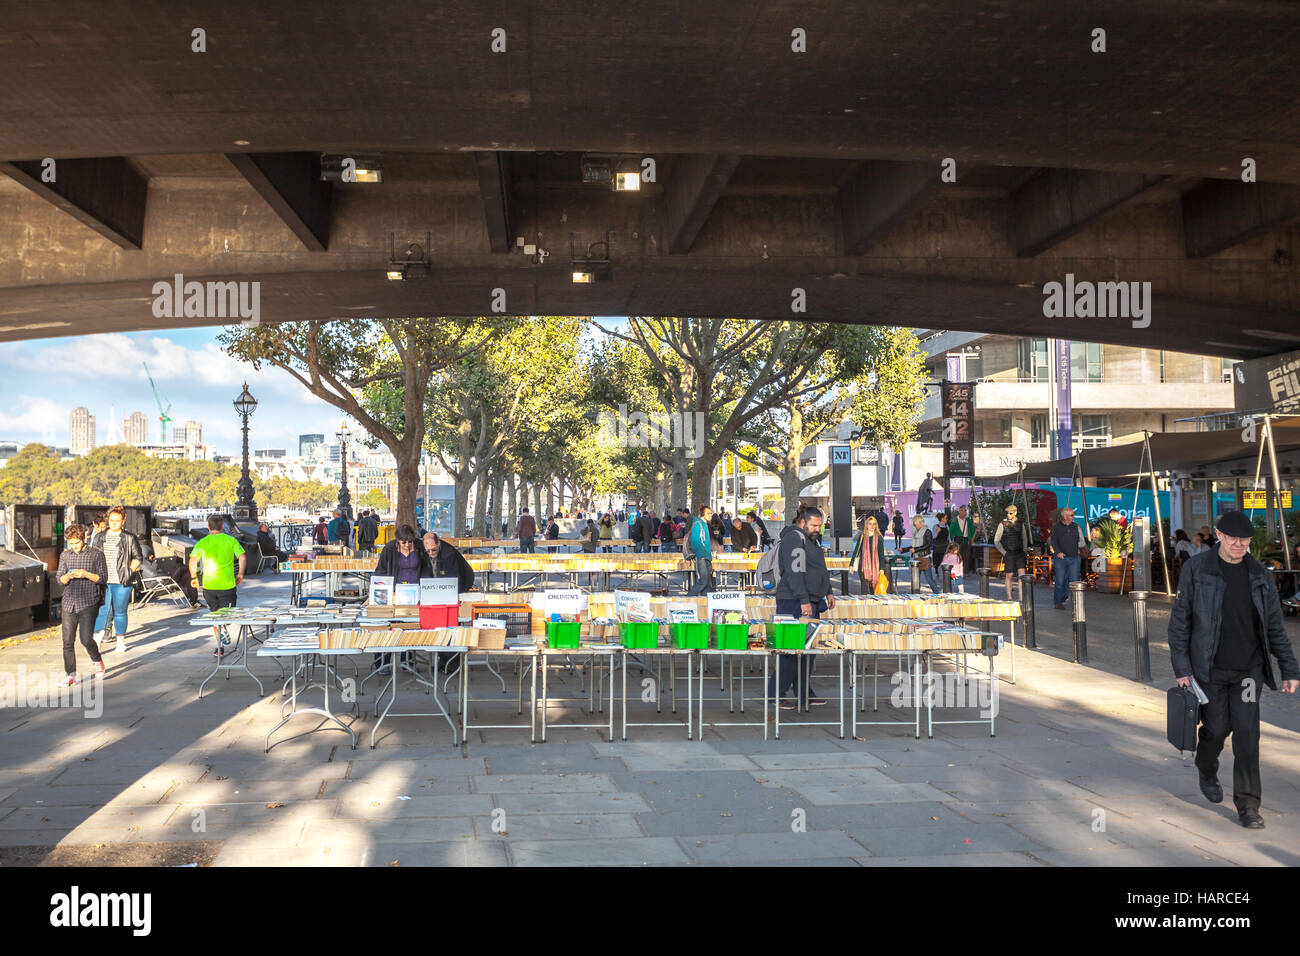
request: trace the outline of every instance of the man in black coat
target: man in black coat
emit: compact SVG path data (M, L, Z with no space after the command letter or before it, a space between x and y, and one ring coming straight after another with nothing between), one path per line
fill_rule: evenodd
M640 552L649 552L654 533L654 522L653 509L641 513L636 521L639 531L639 539L635 551Z
M733 550L739 552L747 552L757 550L759 546L758 537L754 529L748 524L734 517L731 522L732 531L731 538Z
M1277 691L1270 653L1277 657L1281 670L1283 693L1294 694L1300 687L1300 669L1284 628L1282 610L1272 574L1248 553L1255 529L1244 513L1232 510L1221 516L1217 525L1220 548L1191 557L1184 565L1169 623L1168 640L1174 672L1180 686L1188 687L1194 678L1210 701L1203 705L1195 760L1203 794L1213 803L1222 802L1223 792L1217 777L1219 757L1229 732L1233 736L1234 800L1242 826L1254 829L1263 828L1259 763L1260 714L1258 701L1261 683Z
M433 570L433 577L457 577L459 582L458 589L461 593L469 591L473 586L475 576L474 572L462 554L451 544L442 541L436 533L430 532L423 536L423 545Z

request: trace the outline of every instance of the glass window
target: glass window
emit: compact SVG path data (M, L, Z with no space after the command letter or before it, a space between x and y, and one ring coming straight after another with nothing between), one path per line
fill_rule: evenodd
M1047 382L1049 378L1049 359L1046 339L1035 339L1021 338L1019 342L1019 380L1023 382Z
M1031 448L1046 448L1049 442L1048 415L1033 415L1031 418Z
M1083 382L1099 382L1103 380L1102 348L1101 343L1070 342L1071 375L1072 381Z
M1223 382L1232 382L1233 374L1233 367L1237 364L1238 360L1223 358L1221 361L1221 373Z
M1073 415L1073 442L1075 449L1105 447L1111 445L1111 424L1109 415Z

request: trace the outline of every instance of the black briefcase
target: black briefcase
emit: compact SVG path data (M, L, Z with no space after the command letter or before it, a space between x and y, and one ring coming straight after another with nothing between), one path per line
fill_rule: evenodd
M1167 691L1167 738L1171 744L1181 751L1195 751L1197 744L1196 738L1200 706L1195 692L1189 687L1174 686Z

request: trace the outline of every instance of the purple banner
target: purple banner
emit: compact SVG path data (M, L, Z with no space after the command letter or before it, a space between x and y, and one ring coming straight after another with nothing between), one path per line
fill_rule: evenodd
M961 357L958 353L949 352L946 356L946 362L947 372L946 377L948 381L960 381L964 379L961 373Z
M1072 455L1071 359L1069 340L1054 339L1052 360L1055 366L1056 444L1054 457L1058 459L1067 458Z

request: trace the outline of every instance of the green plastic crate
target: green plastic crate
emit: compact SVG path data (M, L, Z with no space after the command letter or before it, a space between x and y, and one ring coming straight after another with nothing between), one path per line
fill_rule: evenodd
M716 628L716 645L718 649L743 650L748 649L749 624L718 624Z
M673 640L676 647L684 649L702 649L708 647L709 634L711 626L709 622L678 622L671 626Z
M779 649L805 649L807 638L807 625L799 622L791 623L773 623L770 638L772 646Z
M653 648L658 646L660 624L656 622L621 622L619 626L620 640L624 647L630 649L638 649Z
M548 646L552 648L577 649L580 645L581 622L546 622L546 633Z

